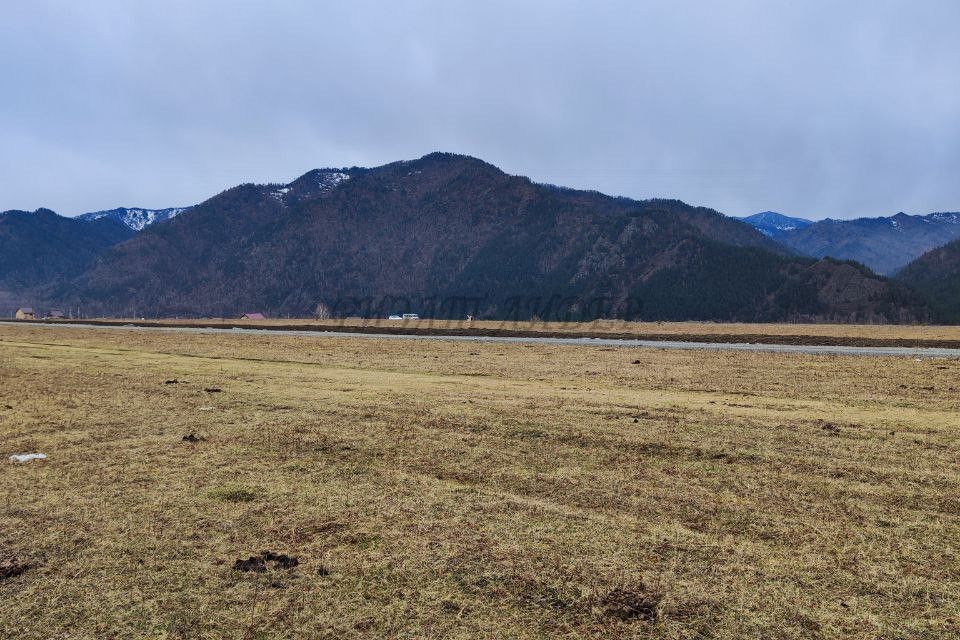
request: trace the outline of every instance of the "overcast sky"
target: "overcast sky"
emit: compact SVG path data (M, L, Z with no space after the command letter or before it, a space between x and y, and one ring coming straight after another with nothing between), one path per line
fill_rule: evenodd
M67 215L119 206L163 207L193 204L241 182L287 182L315 166L372 166L441 150L472 154L535 180L635 197L674 197L738 216L769 209L818 219L960 210L960 1L935 1L594 1L277 1L264 2L6 0L0 22L0 209L48 207Z

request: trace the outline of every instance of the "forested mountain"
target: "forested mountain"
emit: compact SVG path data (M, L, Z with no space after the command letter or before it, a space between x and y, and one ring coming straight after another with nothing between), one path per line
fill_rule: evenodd
M942 323L960 324L960 240L956 240L942 247L932 250L911 263L900 272L898 278L914 288L928 299L930 305L937 315L936 319Z
M911 261L928 251L960 237L960 213L934 213L923 216L899 213L891 217L863 218L852 220L822 220L804 226L788 224L778 231L768 233L771 237L796 253L813 257L830 257L861 262L879 274L892 275ZM765 213L743 219L763 230Z
M153 225L104 254L80 277L47 289L49 297L68 303L82 299L85 310L108 314L229 316L252 310L306 316L322 303L340 314L378 315L409 310L436 316L459 317L467 313L490 317L585 319L599 315L654 319L908 321L926 318L926 308L899 284L886 281L855 264L793 257L758 231L716 212L670 200L638 201L532 183L467 156L435 153L414 161L399 162L372 169L313 170L287 185L242 185L224 192L161 225Z
M132 237L132 231L113 220L87 222L60 216L46 208L32 212L13 210L0 213L0 302L0 314L9 315L11 308L23 304L32 304L36 297L30 292L39 286L76 277L89 267L95 258L113 245Z

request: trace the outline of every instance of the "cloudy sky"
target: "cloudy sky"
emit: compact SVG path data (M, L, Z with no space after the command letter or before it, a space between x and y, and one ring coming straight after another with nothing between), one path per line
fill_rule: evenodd
M239 182L286 182L314 167L382 164L439 150L467 153L540 181L636 197L674 197L738 216L768 209L816 219L960 209L960 1L851 1L523 1L185 1L9 0L0 23L0 209L49 207L68 215L117 206L158 207L193 204Z

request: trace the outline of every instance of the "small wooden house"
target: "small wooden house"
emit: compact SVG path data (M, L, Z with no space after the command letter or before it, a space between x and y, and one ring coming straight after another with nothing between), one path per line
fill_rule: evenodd
M16 319L21 320L35 320L35 314L33 308L29 307L22 307L17 310L15 315Z
M266 318L264 314L257 312L247 312L249 313L244 313L241 317L242 320L265 320Z

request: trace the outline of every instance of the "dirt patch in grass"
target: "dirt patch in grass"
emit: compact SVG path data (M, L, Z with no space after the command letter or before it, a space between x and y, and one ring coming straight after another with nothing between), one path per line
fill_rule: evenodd
M598 604L606 615L625 621L632 620L642 620L651 622L658 619L658 608L663 596L657 593L650 593L642 586L636 590L631 590L617 587L599 599Z
M822 430L836 434L840 433L840 427L838 424L830 422L823 422L821 426Z
M282 553L278 554L268 550L264 550L259 555L251 556L245 559L237 559L232 566L235 571L246 572L264 573L271 567L278 570L289 570L299 565L299 558Z
M0 558L0 580L2 580L16 577L35 567L35 563L18 559L14 557L7 557L5 558Z

